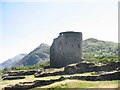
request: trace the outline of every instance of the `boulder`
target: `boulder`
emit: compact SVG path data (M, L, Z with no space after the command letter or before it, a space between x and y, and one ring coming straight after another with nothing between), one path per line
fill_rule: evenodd
M66 74L72 74L77 73L77 67L75 66L69 66L69 65L65 67L64 72Z

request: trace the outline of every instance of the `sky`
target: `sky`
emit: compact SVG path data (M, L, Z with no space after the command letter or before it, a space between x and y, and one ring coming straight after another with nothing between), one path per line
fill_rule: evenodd
M23 53L27 54L31 51L37 47L42 43L47 43L45 44L51 45L52 43L54 38L58 37L58 36L60 32L71 31L82 32L83 34L83 40L90 38L95 38L99 40L118 42L118 1L120 0L16 0L16 2L13 0L1 0L0 3L0 63L19 54L23 54Z

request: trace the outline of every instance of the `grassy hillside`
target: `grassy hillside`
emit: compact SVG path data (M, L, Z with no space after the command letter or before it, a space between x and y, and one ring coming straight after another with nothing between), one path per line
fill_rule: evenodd
M86 60L92 62L97 62L106 63L110 61L117 61L118 59L118 52L120 52L120 49L118 49L118 44L114 42L111 42L99 40L92 38L90 38L83 41L83 54L84 60ZM17 62L18 63L14 66L27 66L29 65L29 68L32 68L36 67L36 63L38 68L39 65L40 66L40 68L42 63L46 63L46 62L48 63L50 59L49 57L50 51L50 46L46 44L41 44L41 45L32 51L21 60ZM23 67L25 68L27 67ZM35 66L32 66L33 65Z
M90 61L101 62L106 63L110 61L117 61L118 59L118 50L119 52L118 48L118 44L114 42L111 42L99 40L92 38L88 38L90 39L84 40L83 45L83 55L85 60Z

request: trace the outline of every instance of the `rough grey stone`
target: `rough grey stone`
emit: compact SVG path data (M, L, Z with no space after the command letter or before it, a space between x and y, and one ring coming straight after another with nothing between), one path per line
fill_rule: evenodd
M13 76L26 75L33 75L38 71L34 70L29 70L27 71L11 71L7 72L8 76Z
M57 37L59 38L55 38L52 45L51 44L50 51L50 66L53 67L63 67L69 64L76 63L82 61L83 61L82 58L82 33L80 32L63 32Z
M6 80L11 80L20 79L24 79L26 77L22 76L18 76L20 77L17 76L15 77L5 77L1 79Z

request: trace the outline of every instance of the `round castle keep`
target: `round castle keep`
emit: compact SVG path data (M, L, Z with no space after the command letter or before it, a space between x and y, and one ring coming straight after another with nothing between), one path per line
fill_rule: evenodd
M63 67L69 64L76 63L82 61L83 61L82 58L82 33L80 32L75 32L69 31L71 32L63 32L59 34L58 38L55 38L50 48L50 66L53 67Z

